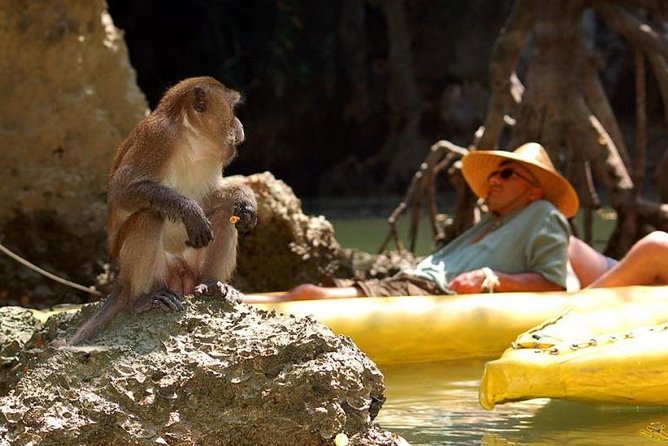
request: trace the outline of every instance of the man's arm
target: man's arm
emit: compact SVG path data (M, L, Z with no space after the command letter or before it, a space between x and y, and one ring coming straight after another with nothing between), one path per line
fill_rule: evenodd
M538 273L532 273L534 272L511 274L493 271L498 279L498 283L493 288L494 292L546 291L559 291L564 290L564 287L548 280ZM481 293L489 291L485 286L485 280L488 276L482 269L478 269L458 275L448 284L449 288L459 294L464 294Z

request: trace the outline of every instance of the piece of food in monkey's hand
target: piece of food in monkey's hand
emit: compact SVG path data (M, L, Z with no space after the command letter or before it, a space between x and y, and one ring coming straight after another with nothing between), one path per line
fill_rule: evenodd
M229 220L231 222L229 223L236 224L240 219L240 217L236 216L232 215Z

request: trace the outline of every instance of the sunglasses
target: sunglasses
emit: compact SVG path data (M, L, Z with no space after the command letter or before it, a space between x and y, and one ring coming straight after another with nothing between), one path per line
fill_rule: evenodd
M536 181L520 173L512 168L508 167L500 170L496 170L491 172L487 177L487 181L491 180L494 177L498 175L502 180L508 180L511 176L515 175L520 178L523 179L533 185L535 185Z

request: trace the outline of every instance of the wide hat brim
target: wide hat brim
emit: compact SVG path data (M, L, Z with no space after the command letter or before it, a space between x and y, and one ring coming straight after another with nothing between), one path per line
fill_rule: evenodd
M505 160L509 160L521 163L530 171L543 190L545 199L549 201L567 218L573 217L579 209L579 199L575 190L568 180L558 173L552 164L546 151L539 143L528 143L521 146L513 152L496 150L483 150L471 151L462 158L462 172L465 179L475 194L480 198L486 198L488 193L488 177L493 171L497 170L500 163Z

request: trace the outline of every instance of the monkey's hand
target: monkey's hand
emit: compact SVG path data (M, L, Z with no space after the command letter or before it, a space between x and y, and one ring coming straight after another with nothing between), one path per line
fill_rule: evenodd
M204 213L201 207L196 203L192 201L183 207L182 216L182 220L186 228L188 239L186 242L187 245L196 249L206 246L213 240L214 236L211 223Z
M239 217L239 220L236 224L237 231L241 234L244 234L252 231L256 226L258 221L257 216L257 205L254 200L252 201L243 200L235 202L233 209L233 216Z
M237 304L242 302L242 296L240 292L228 284L218 281L214 281L196 286L194 293L195 296L203 296L221 298L233 305Z

